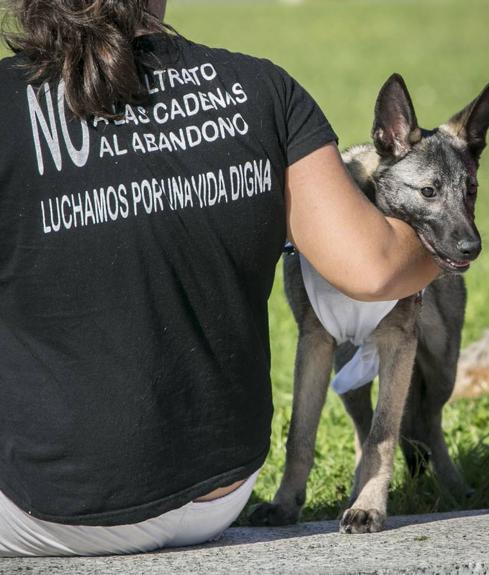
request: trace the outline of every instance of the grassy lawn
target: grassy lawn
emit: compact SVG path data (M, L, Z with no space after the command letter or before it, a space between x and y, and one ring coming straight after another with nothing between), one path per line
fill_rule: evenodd
M482 0L311 0L295 5L270 1L226 1L216 2L169 0L168 21L182 33L195 41L270 58L293 74L317 99L340 137L342 147L367 140L370 132L374 102L381 84L395 70L403 75L411 91L420 123L425 127L437 126L473 99L489 80L487 57L489 50L489 2ZM390 499L390 513L416 513L449 509L489 507L489 397L478 400L460 400L446 407L444 425L452 454L476 491L470 501L458 501L442 491L430 474L417 481L406 477L401 456L397 455ZM316 449L316 461L308 485L308 498L303 519L335 518L349 491L354 463L353 432L340 400L331 392L324 408ZM275 410L272 448L265 467L258 481L252 501L269 500L277 488L282 472L292 398L291 383L296 340L296 329L283 295L280 266L270 305ZM489 324L489 286L489 249L467 275L469 299L463 345L475 340ZM485 244L489 238L489 150L479 171L481 188L478 207L478 222Z

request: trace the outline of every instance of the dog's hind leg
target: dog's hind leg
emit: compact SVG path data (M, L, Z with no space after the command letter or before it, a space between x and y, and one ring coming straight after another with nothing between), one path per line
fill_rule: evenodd
M362 453L362 446L366 439L370 430L373 416L373 411L371 397L371 392L372 382L371 382L359 388L345 393L340 396L348 413L354 422L355 430L355 442L356 466L359 464ZM349 342L346 342L339 346L335 354L335 369L337 373L353 358L358 348Z
M344 533L360 533L381 531L386 517L388 488L392 472L393 458L399 435L399 429L411 378L417 343L413 325L415 312L413 308L414 302L410 298L397 305L405 309L405 325L393 325L387 316L385 324L380 326L374 334L378 345L380 360L380 387L378 400L369 434L363 445L362 456L356 471L354 486L351 499L354 503L343 515L340 525L340 531Z
M359 464L362 456L363 446L367 438L370 431L373 417L373 412L371 396L372 381L364 386L341 395L342 400L348 413L354 422L355 430L355 441L356 467Z
M439 482L454 495L466 495L472 493L449 455L442 428L442 410L452 394L455 383L464 316L465 300L465 288L463 280L460 276L442 278L431 284L425 293L422 311L417 320L419 340L412 383L401 428L402 439L401 444L409 466L412 453L416 455L410 466L423 470L423 462L416 461L416 456L421 459L428 454Z
M432 414L430 420L429 437L431 452L432 463L439 482L455 496L472 496L473 490L468 486L449 455L448 449L446 444L442 427L442 413L440 409L438 412Z
M423 474L428 466L431 455L431 450L429 446L429 434L425 418L425 411L423 407L424 396L426 391L426 385L417 358L414 367L412 379L401 425L400 440L400 445L409 471L412 477ZM419 355L420 344L418 341L418 349L417 354Z
M300 325L295 368L293 408L290 428L288 436L285 470L281 483L272 503L263 503L254 508L249 518L253 525L282 525L296 522L306 498L306 484L314 459L316 435L322 408L324 404L330 377L335 346L334 340L322 327L310 307Z
M471 491L449 455L442 427L442 410L449 398L454 385L456 374L456 358L448 354L434 356L422 345L417 358L417 369L422 372L423 378L420 384L424 386L419 395L419 400L414 406L409 405L410 410L415 409L417 413L417 417L413 419L413 426L404 431L410 438L419 439L421 444L428 447L432 464L438 480L449 492L456 496L470 495Z

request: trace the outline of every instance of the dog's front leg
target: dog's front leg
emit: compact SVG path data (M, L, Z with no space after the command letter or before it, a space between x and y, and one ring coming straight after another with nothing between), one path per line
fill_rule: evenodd
M319 323L311 308L299 328L299 335L295 367L292 419L288 436L285 470L281 483L272 503L264 503L257 506L250 515L250 522L255 525L283 525L297 522L306 497L306 484L314 459L316 435L322 408L324 404L332 367L335 345L334 340Z
M360 533L381 531L386 518L388 488L392 472L393 458L399 435L399 430L404 407L409 388L416 350L417 341L413 330L407 330L393 327L379 331L376 335L380 359L380 385L379 396L370 432L363 446L362 456L356 471L355 482L351 499L354 503L343 515L340 525L340 531L344 533Z

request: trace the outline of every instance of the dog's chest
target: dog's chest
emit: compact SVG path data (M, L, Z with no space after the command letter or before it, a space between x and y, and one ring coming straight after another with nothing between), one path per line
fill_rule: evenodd
M379 324L393 309L397 305L397 300L377 302L363 302L355 300L341 293L317 272L303 255L299 254L303 279L309 300L319 320L328 333L333 336L339 346L348 340L357 346L363 345L372 334Z

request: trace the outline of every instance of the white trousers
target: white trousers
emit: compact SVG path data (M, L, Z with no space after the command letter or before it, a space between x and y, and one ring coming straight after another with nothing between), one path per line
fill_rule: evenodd
M259 472L259 469L234 491L222 497L208 501L192 501L181 507L140 523L107 527L67 525L45 521L32 517L17 506L0 491L0 557L118 555L140 553L157 550L163 547L176 547L201 544L211 540L216 540L237 518L249 499Z

